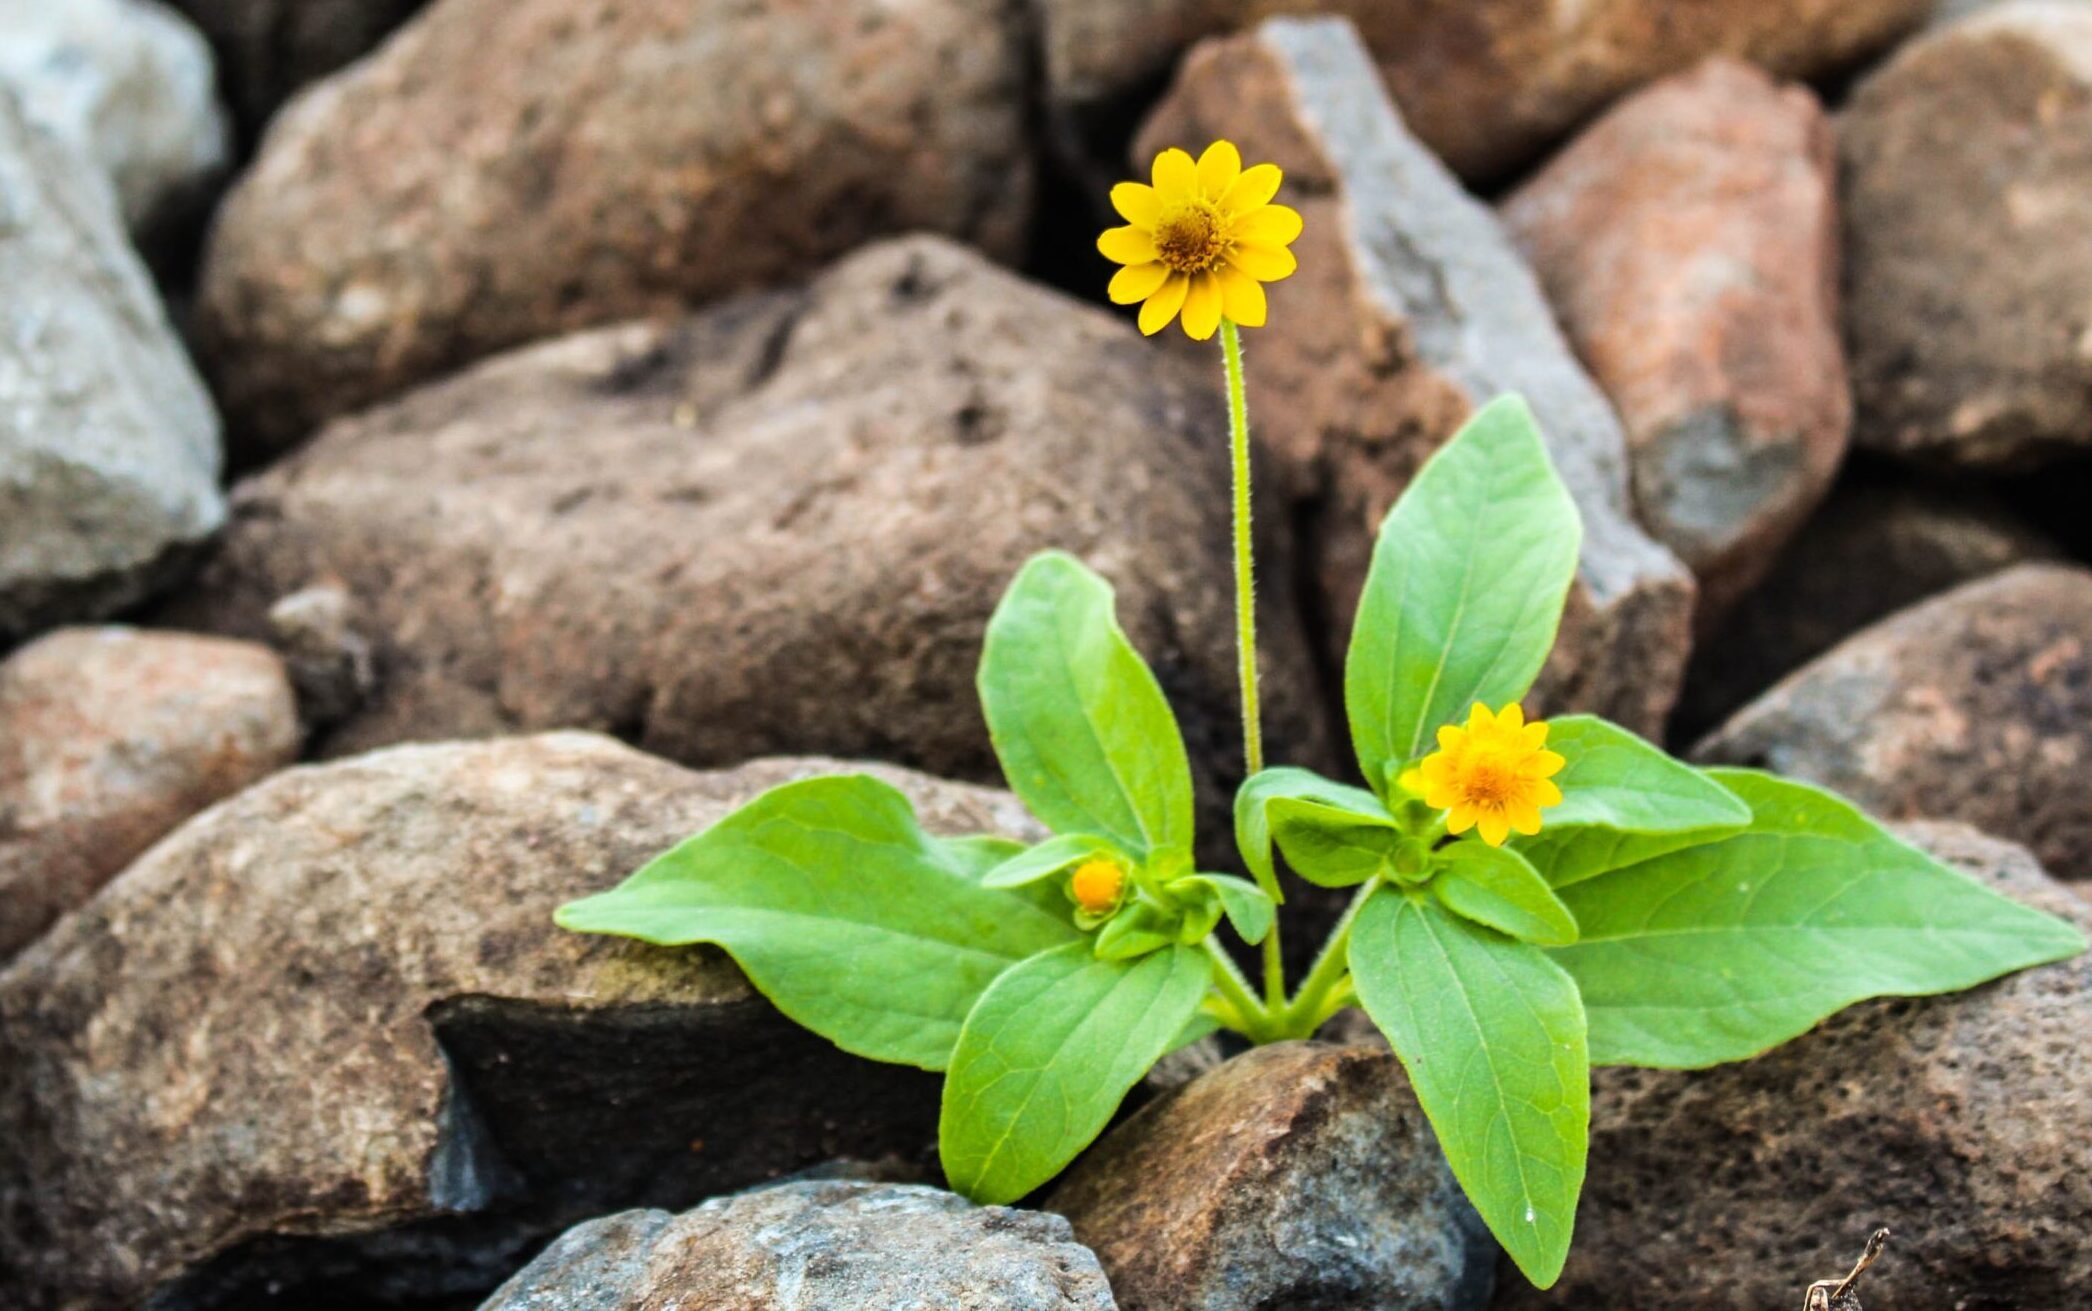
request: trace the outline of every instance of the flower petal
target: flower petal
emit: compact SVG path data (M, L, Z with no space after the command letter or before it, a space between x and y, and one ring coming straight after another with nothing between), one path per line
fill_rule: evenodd
M1511 825L1505 814L1498 810L1492 810L1481 814L1478 818L1477 827L1484 842L1493 847L1501 846L1509 836Z
M1535 752L1520 764L1517 771L1521 776L1534 779L1547 779L1560 772L1566 763L1565 758L1556 752L1542 750Z
M1269 203L1278 191L1283 177L1281 170L1274 164L1264 163L1245 169L1219 200L1222 211L1234 215L1243 215Z
M1447 827L1450 834L1458 835L1465 832L1477 823L1477 811L1473 806L1462 803L1451 808L1447 817Z
M1526 725L1521 742L1522 746L1532 750L1538 750L1545 744L1550 726L1545 721L1535 721Z
M1112 279L1108 289L1108 297L1114 304L1125 305L1145 300L1161 287L1169 275L1169 267L1159 262L1130 265L1119 270Z
M1188 336L1199 341L1209 340L1217 330L1222 316L1222 293L1217 279L1209 271L1192 275L1183 310L1182 325Z
M1155 335L1173 319L1183 305L1188 291L1189 281L1186 275L1171 273L1159 289L1147 299L1140 312L1138 320L1140 329L1145 335Z
M1445 751L1450 752L1458 749L1466 734L1465 730L1455 725L1443 725L1437 730L1436 739L1440 748Z
M1269 205L1238 216L1230 226L1229 235L1239 243L1284 247L1292 243L1303 231L1303 219L1295 209L1281 205Z
M1559 786L1545 779L1535 781L1534 792L1535 803L1541 807L1549 807L1560 804L1564 798Z
M1525 722L1521 703L1514 702L1506 705L1497 716L1497 724L1505 730L1514 731L1522 730Z
M1477 702L1471 706L1469 719L1466 726L1470 734L1485 733L1495 726L1496 716L1485 703Z
M1541 832L1542 821L1538 806L1529 801L1510 806L1508 814L1508 820L1512 829L1522 835L1530 836Z
M1106 258L1123 265L1147 264L1160 258L1152 234L1131 225L1108 229L1100 235L1097 241L1097 248Z
M1246 274L1231 266L1224 265L1214 271L1221 290L1223 310L1225 316L1243 327L1261 327L1266 323L1268 308L1266 295L1261 284Z
M1157 156L1152 167L1152 180L1159 200L1164 208L1195 198L1198 182L1197 166L1190 155L1182 149L1170 148Z
M1228 263L1261 282L1277 281L1291 275L1298 267L1297 260L1290 251L1280 247L1238 244L1228 255Z
M1217 203L1242 173L1240 152L1234 144L1225 140L1219 140L1208 146L1196 162L1200 195Z
M1152 187L1138 182L1123 182L1114 186L1110 193L1112 205L1119 215L1132 225L1152 229L1160 215L1161 207L1160 199Z

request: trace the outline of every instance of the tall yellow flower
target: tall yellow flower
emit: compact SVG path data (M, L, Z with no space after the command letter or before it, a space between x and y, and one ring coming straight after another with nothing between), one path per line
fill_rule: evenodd
M1105 230L1097 244L1102 255L1123 266L1110 282L1109 296L1116 305L1144 302L1138 318L1142 332L1153 336L1181 312L1183 328L1195 340L1211 339L1224 316L1243 327L1263 326L1267 311L1264 284L1293 274L1298 263L1287 247L1302 233L1302 217L1290 207L1271 203L1283 178L1278 166L1266 162L1244 170L1238 149L1228 141L1216 141L1195 161L1184 149L1168 148L1154 160L1151 185L1123 182L1111 190L1112 204L1128 225Z
M1447 829L1455 835L1476 827L1484 842L1499 847L1513 830L1524 835L1538 834L1542 824L1541 809L1561 803L1563 793L1550 779L1565 766L1564 756L1544 748L1549 728L1544 722L1525 723L1521 705L1508 703L1498 715L1477 702L1465 727L1447 725L1438 730L1439 749L1420 762L1425 805L1447 811Z

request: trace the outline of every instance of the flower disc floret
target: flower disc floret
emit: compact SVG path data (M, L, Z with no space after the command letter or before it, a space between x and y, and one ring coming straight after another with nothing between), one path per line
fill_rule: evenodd
M1438 730L1439 750L1426 757L1419 767L1426 805L1447 812L1447 832L1458 835L1474 828L1488 845L1501 846L1512 832L1535 835L1542 827L1542 809L1561 803L1563 793L1551 779L1565 766L1564 756L1544 748L1549 727L1543 722L1526 723L1521 706L1513 702L1494 715L1485 704L1476 703L1465 726L1446 725Z
M1099 858L1086 861L1075 870L1070 883L1070 896L1080 909L1093 915L1101 915L1116 908L1124 892L1125 872L1116 862Z

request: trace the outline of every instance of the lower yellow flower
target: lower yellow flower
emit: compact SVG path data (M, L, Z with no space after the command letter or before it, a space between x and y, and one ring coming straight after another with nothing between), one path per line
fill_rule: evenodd
M1143 333L1153 336L1181 313L1184 331L1197 341L1211 339L1224 316L1243 327L1263 326L1268 308L1262 284L1289 277L1298 264L1287 247L1301 234L1302 217L1290 207L1271 203L1283 177L1277 166L1267 163L1244 169L1236 146L1223 140L1210 145L1196 161L1183 149L1167 149L1153 161L1152 186L1134 182L1119 183L1111 192L1112 204L1128 225L1105 230L1097 244L1102 255L1124 266L1111 280L1108 295L1115 304L1143 303L1138 322Z
M1457 835L1475 827L1487 844L1500 847L1512 831L1528 836L1540 832L1542 808L1560 804L1563 793L1550 779L1565 766L1564 756L1544 748L1549 728L1544 722L1525 723L1521 705L1508 703L1498 715L1477 702L1465 727L1449 725L1438 729L1439 750L1426 757L1419 766L1426 805L1447 811L1447 831Z
M1070 894L1079 908L1094 915L1108 912L1117 906L1124 888L1125 873L1118 864L1106 859L1099 858L1086 861L1076 869L1071 879Z

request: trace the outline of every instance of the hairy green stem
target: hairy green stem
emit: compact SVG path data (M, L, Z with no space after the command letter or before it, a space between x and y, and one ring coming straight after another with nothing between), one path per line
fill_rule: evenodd
M1209 935L1202 943L1212 965L1212 978L1228 1014L1223 1021L1253 1042L1269 1042L1275 1035L1273 1013L1255 997L1233 959L1214 937Z

